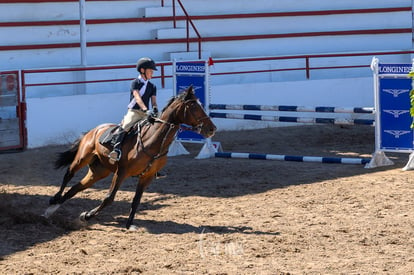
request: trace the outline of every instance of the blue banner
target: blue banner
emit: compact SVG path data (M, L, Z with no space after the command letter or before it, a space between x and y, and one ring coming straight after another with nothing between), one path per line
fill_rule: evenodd
M414 138L412 129L410 127L413 118L410 115L410 101L411 79L407 78L380 78L379 85L379 98L381 130L380 135L381 149L396 150L409 150L414 148L413 144ZM388 71L392 74L408 69L408 67L403 64L396 66L382 66L383 72ZM409 70L406 74L411 70L411 65L409 65Z
M178 94L192 85L194 89L196 95L200 101L204 108L206 108L206 76L206 64L203 60L198 62L177 62L175 66L176 90ZM200 141L204 141L204 137L196 132L186 130L186 126L184 124L179 131L177 138L180 140Z

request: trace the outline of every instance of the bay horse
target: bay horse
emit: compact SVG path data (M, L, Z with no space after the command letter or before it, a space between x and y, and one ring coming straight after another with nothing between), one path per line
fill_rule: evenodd
M204 110L194 93L194 89L191 85L185 91L170 99L158 118L152 118L152 123L141 124L140 131L132 135L128 134L125 138L122 147L123 154L118 162L114 163L109 160L108 155L111 149L101 144L99 140L108 128L117 126L113 124L102 124L91 130L78 139L69 150L59 154L55 164L55 169L68 166L59 190L49 201L50 206L46 209L44 216L49 217L65 202L80 192L90 187L95 183L113 173L113 177L108 193L99 206L80 215L81 220L88 220L95 216L105 207L112 203L120 186L125 179L132 176L137 176L138 180L128 219L126 225L127 230L131 227L135 214L143 193L153 180L156 174L166 163L169 146L174 140L181 124L186 124L206 138L212 137L215 133L216 127ZM89 169L84 177L64 194L64 190L77 171L88 164Z

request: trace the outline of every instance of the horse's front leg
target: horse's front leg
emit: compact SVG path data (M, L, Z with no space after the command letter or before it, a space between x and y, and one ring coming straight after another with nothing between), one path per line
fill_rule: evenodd
M136 211L140 203L142 195L147 186L151 183L155 176L156 175L150 175L152 176L143 177L139 177L134 197L132 202L129 216L126 224L126 228L129 229L135 229L135 226L133 226L133 222Z

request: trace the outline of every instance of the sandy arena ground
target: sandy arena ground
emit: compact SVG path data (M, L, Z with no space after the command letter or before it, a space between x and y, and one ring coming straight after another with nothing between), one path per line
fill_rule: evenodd
M50 197L57 192L65 170L53 170L53 162L57 153L65 150L67 146L53 146L24 151L0 154L0 274L414 274L414 216L413 209L414 173L401 171L408 159L408 154L387 154L396 165L366 170L363 165L351 165L212 158L201 160L194 159L201 147L196 144L185 144L191 155L171 157L164 170L169 177L154 182L145 193L135 220L138 231L126 231L125 225L137 178L131 178L124 182L113 204L88 223L78 221L79 214L98 205L107 193L110 178L103 180L66 203L49 219L41 217ZM332 126L303 126L234 132L219 132L212 140L220 142L225 151L296 155L355 157L370 157L374 149L374 129L369 126L346 127ZM80 172L75 180L84 174Z

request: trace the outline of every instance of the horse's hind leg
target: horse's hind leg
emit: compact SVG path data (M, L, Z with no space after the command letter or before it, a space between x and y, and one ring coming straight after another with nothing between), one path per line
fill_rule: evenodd
M95 183L101 179L102 179L108 176L111 172L111 171L103 167L100 163L98 159L96 159L89 167L89 169L87 173L83 179L69 189L61 198L59 202L61 204L68 200L74 196L79 192L84 190L90 187Z
M50 206L46 209L43 215L43 216L47 218L51 216L60 206L61 204L62 194L69 181L72 179L75 173L71 168L68 168L64 176L61 186L59 190L49 201Z
M64 199L62 202L62 194L64 190L69 182L73 177L78 170L79 170L87 164L87 162L85 159L82 161L78 161L75 159L67 170L64 176L61 186L59 190L49 201L50 206L46 209L43 215L43 216L47 218L51 216L60 206L64 201Z
M49 200L49 205L58 204L61 199L62 194L64 190L69 182L73 177L75 173L75 172L72 168L68 168L65 174L60 188L58 192Z
M102 209L111 204L114 200L116 194L121 184L124 180L126 177L123 172L122 173L119 169L116 173L115 171L110 188L108 193L102 202L99 206L87 212L83 212L80 217L80 218L84 220L88 220L93 217L97 215Z
M98 159L97 158L94 153L95 145L94 143L89 141L94 139L96 135L96 129L90 131L81 137L71 145L73 146L70 149L62 153L61 152L55 162L55 168L57 169L62 167L69 166L65 174L60 188L58 192L51 198L49 202L51 205L56 204L60 204L62 195L66 187L69 182L73 177L75 173L85 166L94 162Z
M110 174L110 171L102 166L97 157L90 165L87 173L83 179L79 182L74 185L62 196L61 195L68 181L73 177L74 173L70 171L78 171L81 167L76 166L76 169L72 170L69 168L64 178L61 189L55 196L59 195L58 200L46 210L44 216L48 217L59 208L59 206L77 194L77 193L90 187L96 182L106 177Z

